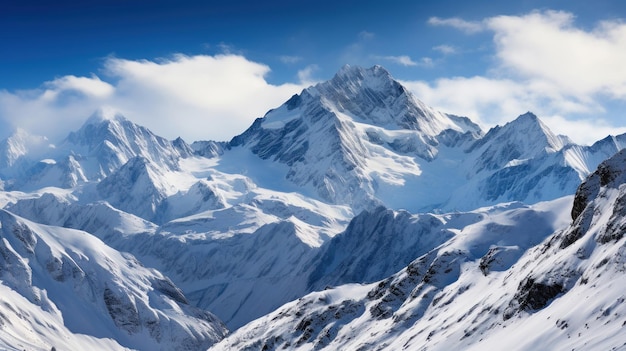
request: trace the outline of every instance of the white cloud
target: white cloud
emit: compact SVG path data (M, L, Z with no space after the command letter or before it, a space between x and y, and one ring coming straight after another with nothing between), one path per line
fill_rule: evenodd
M616 127L605 119L595 117L603 112L600 105L587 105L556 96L546 96L543 91L532 85L527 85L511 79L503 79L475 76L470 78L460 77L439 79L431 83L423 81L407 81L402 83L420 99L440 110L445 112L467 116L480 125L485 129L498 125L502 125L510 121L517 116L528 111L534 112L551 128L554 133L567 135L575 141L582 144L590 144L607 136L626 132L626 127ZM563 118L563 112L570 116L574 115L583 116L575 120Z
M449 26L460 30L468 34L472 34L480 32L485 30L485 26L482 22L468 21L461 19L456 17L443 19L438 17L432 17L428 19L428 24L435 26Z
M626 101L626 71L622 68L626 60L626 24L619 21L603 21L590 31L575 26L575 18L571 13L554 11L535 12L519 16L497 16L478 22L470 22L457 18L447 19L431 18L428 24L451 26L470 34L486 30L492 32L495 48L493 64L487 68L484 74L471 77L442 78L431 82L418 81L405 83L419 98L436 107L452 113L468 115L487 127L503 123L529 110L537 114L556 132L568 135L578 142L587 144L611 134L623 133L626 129L616 126L624 123L621 116L615 116L616 111L607 111L602 105L611 100ZM433 49L443 52L447 49L441 46Z
M469 117L483 126L490 126L507 122L513 117L525 112L530 108L526 107L531 103L531 98L522 86L513 81L504 79L500 80L476 76L469 78L460 77L439 79L432 83L421 81L407 81L401 82L420 99L437 108L448 113L461 114Z
M99 79L97 76L93 75L89 78L85 77L77 77L72 75L68 75L54 80L45 84L48 88L49 94L55 95L59 92L64 91L73 91L90 96L101 98L105 98L111 95L114 91L114 87L110 84Z
M360 40L369 40L374 38L375 36L375 34L371 32L367 31L363 30L365 31L361 31L358 36Z
M448 45L440 45L433 47L433 50L437 51L445 55L449 55L456 54L458 50L454 46Z
M412 60L409 56L405 55L400 55L402 56L385 56L381 58L400 65L407 66L416 66L419 64L418 63Z
M301 86L308 86L316 84L319 80L316 79L312 77L313 73L319 69L320 68L316 65L314 64L306 66L304 69L298 71L297 75Z
M556 133L566 135L576 141L582 141L586 144L591 144L604 138L609 135L614 135L626 133L626 127L616 127L606 120L601 118L589 118L573 120L565 118L559 115L542 117L542 120Z
M501 68L508 70L509 74L533 80L541 80L554 85L559 91L582 100L591 99L590 95L601 93L620 99L626 99L626 71L623 66L626 61L626 24L619 22L603 22L590 32L574 27L574 15L564 12L549 11L536 12L523 16L499 16L486 20L487 25L495 34L496 53Z
M375 56L376 59L385 60L399 65L406 66L415 66L428 67L432 67L434 64L431 58L427 57L423 57L418 61L414 61L410 56L406 55L401 55L399 56Z
M65 76L43 84L42 88L16 92L0 91L0 119L4 123L54 138L64 137L68 131L78 128L93 111L104 105L118 109L135 122L149 128L155 133L171 139L181 136L188 141L205 139L226 140L244 131L256 117L281 104L304 87L299 84L270 85L264 78L270 71L268 66L250 61L239 55L225 54L213 56L200 55L196 56L177 55L169 59L157 61L142 60L138 61L115 58L107 58L104 65L104 76L111 82L105 82L96 76L86 77Z
M279 56L279 60L284 63L287 64L293 64L301 61L302 59L303 58L299 56L281 55L283 56Z

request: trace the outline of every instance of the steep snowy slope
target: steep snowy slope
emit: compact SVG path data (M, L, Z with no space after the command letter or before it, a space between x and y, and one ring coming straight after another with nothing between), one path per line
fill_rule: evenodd
M626 307L623 289L626 279L624 273L626 237L626 149L602 164L579 188L574 198L570 197L534 206L534 212L525 207L504 211L465 227L449 240L413 261L403 270L377 283L365 285L346 285L314 293L286 305L272 313L243 327L215 346L211 350L234 349L330 349L448 350L452 349L579 350L616 350L626 346L623 336ZM546 229L562 227L567 221L572 224L546 237ZM532 218L541 212L544 223ZM573 206L563 206L564 200L571 204L573 199ZM563 208L572 208L570 216Z
M0 314L0 346L31 349L48 350L52 347L68 349L83 349L87 347L118 349L125 347L143 350L193 350L205 348L222 338L227 331L220 321L209 313L189 305L183 293L167 278L157 271L143 267L133 256L115 251L88 233L64 228L39 225L0 209L0 289L6 293L1 295Z
M465 181L451 194L450 198L443 208L447 210L475 208L484 205L512 201L522 201L526 203L533 203L557 198L564 195L571 194L590 171L578 170L570 164L570 159L565 158L562 150L567 146L565 138L554 135L540 119L529 112L504 125L493 128L482 138L471 145L465 152L465 158L459 170L465 174ZM581 153L586 154L588 148L581 148ZM591 165L587 162L582 162L594 168L597 164Z
M153 223L112 206L110 202L83 202L78 199L83 193L70 193L48 189L42 194L23 195L12 193L18 199L9 199L6 209L37 222L89 231L118 250L131 252L147 265L158 268L170 277L183 289L192 303L216 313L232 326L239 326L270 311L286 302L303 294L306 280L302 278L300 286L293 283L303 266L324 241L342 231L353 214L348 207L325 204L296 193L285 193L259 188L245 176L221 173L210 167L215 161L191 157L181 161L181 172L154 179L176 184L177 193L163 200L159 209L164 209L162 215L188 214L157 226ZM110 183L111 193L122 199L124 194L134 194L133 189L150 182L127 179ZM125 210L135 213L152 202L145 201ZM274 287L282 287L283 294L269 293ZM102 184L107 184L108 177L96 186L102 192ZM189 174L198 174L197 179Z
M58 146L60 150L77 154L85 159L83 166L88 179L100 179L110 174L131 159L137 157L142 157L159 166L168 169L176 169L178 159L185 154L171 142L154 134L144 127L135 124L114 110L100 109L90 117L78 131L70 133L68 137Z

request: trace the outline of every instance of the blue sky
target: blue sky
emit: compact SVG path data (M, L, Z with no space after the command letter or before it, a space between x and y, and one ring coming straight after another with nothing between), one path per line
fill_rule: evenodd
M504 123L529 110L535 112L556 132L570 135L576 142L589 143L610 134L626 133L626 118L622 112L626 106L626 6L619 1L389 1L282 1L262 2L240 1L219 2L211 1L4 1L0 6L0 125L6 134L15 126L58 139L77 127L97 108L104 105L122 111L127 117L170 139L180 135L188 141L203 139L226 140L243 131L255 119L310 84L330 78L344 64L368 66L380 63L411 89L420 100L445 112L469 116L485 128Z

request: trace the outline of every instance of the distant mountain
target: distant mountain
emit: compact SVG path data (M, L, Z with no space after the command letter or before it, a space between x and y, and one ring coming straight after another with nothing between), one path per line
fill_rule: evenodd
M4 159L7 166L12 166L6 176L10 181L9 190L25 190L30 191L50 186L68 189L92 181L98 181L113 173L130 160L136 157L143 157L162 169L173 170L177 169L179 159L188 156L191 148L187 145L176 144L154 134L144 127L134 124L118 113L109 109L100 109L93 114L78 131L72 132L56 146L42 151L41 145L48 139L29 136L24 132L20 132L2 142L5 148L0 148L0 161ZM14 164L19 159L23 160L21 167L17 168ZM32 144L39 146L36 153L27 151L34 148Z
M533 247L567 223L571 202L561 197L574 195L578 186L601 162L626 146L626 135L610 136L590 146L575 145L566 137L554 135L538 117L529 112L485 133L469 119L435 111L418 100L380 66L368 68L345 66L330 80L310 87L254 122L250 128L229 142L166 140L111 110L98 111L54 148L5 148L6 168L0 168L0 203L7 214L59 230L73 228L97 237L112 250L129 253L144 266L160 272L181 289L190 305L215 313L232 331L312 292L352 283L368 285L389 278L421 257L435 270L449 259L463 264L484 260L484 268L491 278L515 265ZM437 282L436 291L465 287L446 284ZM54 326L68 329L63 319L54 319ZM155 314L174 305L153 306ZM86 338L102 338L95 332Z
M597 168L577 190L571 214L563 211L563 199L526 208L522 207L493 214L476 212L475 222L466 226L457 234L443 240L444 244L431 243L429 250L395 274L372 284L351 284L312 293L288 304L240 329L215 346L211 350L346 349L360 350L371 349L385 350L414 349L442 350L459 349L468 350L501 349L529 350L544 349L582 349L607 350L624 348L623 327L626 316L626 304L621 286L626 283L626 277L623 273L626 220L626 150L622 150ZM367 261L375 265L384 260L385 251ZM574 220L567 228L548 234L568 220ZM396 220L387 215L390 229ZM401 217L397 219L399 228L405 220Z
M89 179L100 179L109 175L131 159L137 157L142 157L159 166L169 169L176 169L178 159L186 154L181 152L173 143L161 137L154 135L151 131L128 120L118 112L102 108L92 115L78 131L70 133L68 137L58 146L60 150L78 155L85 160L83 167Z
M40 153L48 146L48 141L46 137L40 136L35 136L22 129L17 129L12 135L0 142L0 169L5 170L12 167L24 156L28 154L37 152Z

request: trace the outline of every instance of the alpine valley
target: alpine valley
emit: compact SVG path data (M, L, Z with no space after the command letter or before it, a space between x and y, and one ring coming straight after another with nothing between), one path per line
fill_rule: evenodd
M17 350L275 350L442 350L485 349L615 350L626 348L626 292L626 149L626 135L608 136L590 146L577 145L565 136L556 135L530 111L485 132L468 118L439 112L422 103L380 66L368 68L345 66L330 80L308 88L255 121L246 131L226 142L167 140L110 109L101 108L62 141L54 141L19 130L0 144L0 349Z

